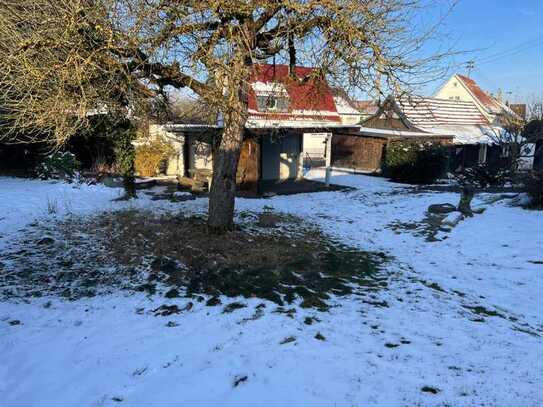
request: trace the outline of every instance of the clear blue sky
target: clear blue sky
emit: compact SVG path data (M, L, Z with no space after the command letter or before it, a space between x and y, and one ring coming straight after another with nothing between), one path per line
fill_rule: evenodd
M457 50L474 51L454 58L457 64L471 59L475 61L475 68L471 76L486 90L494 92L501 88L505 97L513 101L529 101L533 98L543 99L543 0L461 0L446 20L444 30L448 35L447 39ZM455 70L466 75L467 69L459 66Z

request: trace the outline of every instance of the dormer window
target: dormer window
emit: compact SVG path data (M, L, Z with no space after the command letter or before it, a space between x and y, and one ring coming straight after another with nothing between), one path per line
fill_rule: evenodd
M280 83L272 83L254 82L252 86L255 92L257 101L257 110L261 112L289 112L289 95L284 85Z
M288 96L268 95L257 95L257 105L258 111L265 112L288 112L289 101Z
M265 106L267 110L277 110L278 102L277 97L271 96L270 96L266 98L266 104Z

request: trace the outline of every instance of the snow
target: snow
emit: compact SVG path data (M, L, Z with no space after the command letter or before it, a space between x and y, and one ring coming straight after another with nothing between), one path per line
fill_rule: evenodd
M510 206L508 199L491 203L490 195L476 196L474 206L487 208L484 213L464 220L449 232L438 232L437 241L428 241L409 229L395 229L389 225L422 221L429 204L459 201L454 193L422 192L375 177L334 172L331 182L351 186L355 190L237 200L237 211L273 210L299 215L345 243L372 251L383 251L395 257L388 266L393 275L388 288L376 295L375 301L387 306L370 305L355 298L336 298L330 313L298 308L293 318L270 312L275 306L259 299L240 300L248 306L225 315L221 308L195 303L192 310L166 317L155 317L151 311L166 302L183 306L187 299L168 300L140 295L111 295L69 302L56 298L35 299L27 303L0 301L0 399L5 406L212 406L273 406L296 405L319 406L539 406L543 404L542 314L543 266L543 213ZM154 201L142 192L135 201L111 201L121 195L120 189L7 178L0 178L0 264L2 244L24 234L21 230L31 222L129 207L202 213L207 209L207 199L180 202ZM264 315L255 321L250 319L259 303L266 303ZM472 309L477 306L502 316L477 315ZM313 169L308 176L322 180L325 172ZM321 320L311 326L303 323L308 315ZM437 394L420 391L426 385L440 390ZM280 345L284 337L294 336L296 341ZM56 212L48 212L48 202L55 202ZM317 331L327 339L316 340ZM178 326L165 326L170 320Z
M493 128L489 126L475 125L468 125L456 124L454 125L441 125L429 127L421 127L424 129L434 134L447 135L454 135L454 144L494 144L494 143L491 137L493 130ZM498 129L496 126L494 129Z
M463 218L463 214L461 212L455 211L450 213L442 220L442 224L455 227Z

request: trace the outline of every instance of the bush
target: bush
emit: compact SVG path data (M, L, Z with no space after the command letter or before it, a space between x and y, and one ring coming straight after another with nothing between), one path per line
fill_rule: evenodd
M467 168L459 174L458 173L457 178L461 184L465 184L472 185L479 188L486 188L491 186L498 187L502 187L509 182L513 182L513 173L509 166L500 161L491 162L477 165L477 166Z
M44 159L36 168L36 174L39 179L56 179L71 180L79 176L78 170L80 169L81 165L72 153L68 152L55 152Z
M419 184L428 184L433 183L439 178L445 174L448 166L448 156L446 148L439 143L415 141L403 141L399 142L391 143L387 148L383 170L384 175L393 181L397 182Z
M528 175L526 177L524 183L527 192L532 199L532 205L543 208L543 171L533 171Z
M174 151L171 145L164 141L160 140L154 140L150 142L136 147L135 156L135 169L138 174L142 176L154 176L164 171L167 164L167 161Z
M102 114L100 115L95 115L89 118L90 123L89 127L77 134L68 141L67 149L72 152L81 163L83 168L96 173L112 173L124 175L133 173L134 148L131 143L136 138L136 129L133 123L125 119L119 119L109 115Z

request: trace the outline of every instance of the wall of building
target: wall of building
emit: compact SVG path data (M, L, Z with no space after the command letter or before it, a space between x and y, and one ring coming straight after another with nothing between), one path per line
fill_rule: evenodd
M360 171L375 172L380 170L383 157L384 149L386 144L386 140L381 138L335 135L332 138L331 161L332 166L340 168L346 168Z
M485 107L475 98L472 95L460 81L453 75L433 97L440 99L455 100L460 101L473 102L477 107L483 116L492 123L494 123L496 119L496 116L489 113Z
M193 169L206 170L212 170L213 166L212 153L212 149L210 144L201 141L197 141L194 137L190 137L190 142L188 151L189 153L189 168Z
M302 152L301 145L302 143L301 136L297 135L277 136L261 136L262 172L261 177L263 181L295 179L301 176L299 166L300 156Z

